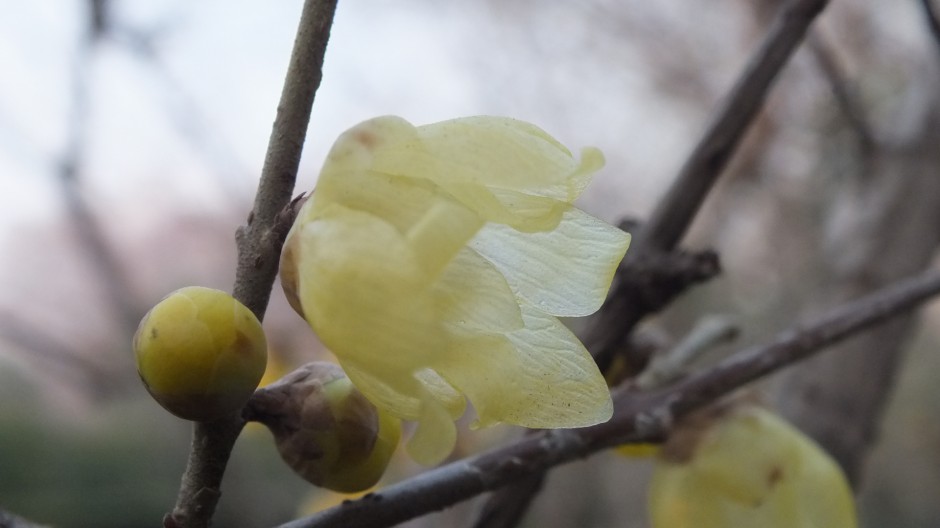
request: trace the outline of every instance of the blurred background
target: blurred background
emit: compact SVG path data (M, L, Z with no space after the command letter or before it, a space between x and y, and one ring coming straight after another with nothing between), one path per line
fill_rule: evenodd
M0 0L0 376L0 508L52 526L151 527L172 507L188 449L191 425L168 415L146 395L133 366L129 341L142 314L165 294L186 284L231 289L235 262L234 233L250 209L302 1L183 0ZM333 138L360 120L393 113L419 124L473 114L505 115L534 122L573 149L592 144L606 152L607 165L581 199L583 208L609 221L645 217L673 177L766 29L780 2L772 0L538 2L533 0L459 2L366 0L339 4L302 162L297 192L310 190ZM940 232L940 121L937 47L918 1L842 0L829 7L783 74L740 151L686 238L687 247L718 249L725 271L722 277L692 291L646 327L678 340L703 315L729 314L744 333L731 350L759 341L829 305L933 264ZM936 386L939 305L933 304L919 327L906 323L855 345L875 347L877 375L852 380L869 413L886 413L861 435L876 447L861 454L860 507L864 527L927 528L940 518L940 391ZM646 463L604 453L554 472L522 526L644 527ZM249 427L236 446L214 526L270 526L343 500L306 484L280 463L267 430ZM276 287L264 325L271 344L268 381L325 352ZM808 403L793 396L809 381L829 385L835 369L817 363L812 373L782 373L759 391L797 419ZM507 427L469 433L464 427L456 458L518 436ZM413 522L409 526L469 526L479 505L471 502ZM420 470L401 455L385 479L391 483Z

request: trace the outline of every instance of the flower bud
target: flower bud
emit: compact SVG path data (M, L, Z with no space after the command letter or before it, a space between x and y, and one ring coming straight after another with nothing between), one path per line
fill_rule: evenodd
M244 413L246 419L262 422L271 430L282 458L297 474L313 484L339 492L353 492L365 490L374 485L383 474L400 439L401 429L400 420L378 409L359 392L338 365L322 362L312 362L301 367L275 383L257 391L250 401Z
M257 386L264 372L267 359L266 339L260 323L250 310L225 292L201 287L186 287L171 293L150 310L143 318L134 337L133 346L139 375L148 391L159 404L174 415L190 420L207 421L232 413L242 408Z
M772 413L754 405L718 409L679 424L664 447L656 464L649 494L651 526L655 528L742 528L750 527L773 528L855 528L857 523L852 493L838 465L810 439Z

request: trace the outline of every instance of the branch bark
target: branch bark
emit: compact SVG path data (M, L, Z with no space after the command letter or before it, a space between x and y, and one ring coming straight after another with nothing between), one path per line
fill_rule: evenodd
M635 234L628 252L616 275L607 299L584 334L584 341L602 371L607 372L615 356L624 349L635 325L649 314L656 313L694 283L709 279L719 272L716 255L713 272L673 287L666 283L651 282L648 275L634 273L635 269L652 260L667 261L675 257L674 249L688 228L714 184L729 162L749 127L756 118L775 79L803 40L811 24L827 5L829 0L791 0L778 13L760 46L751 57L744 70L714 115L703 136L687 159L667 192L655 207L651 217ZM521 492L509 491L517 503L530 502L533 496L525 497ZM483 508L492 513L496 502L505 502L498 492L489 500L495 504ZM507 512L510 521L520 517L521 512ZM627 357L627 363L636 366L641 362ZM528 485L529 493L536 493L539 487Z
M627 267L635 260L646 258L651 251L668 252L676 247L713 186L731 158L749 126L757 115L776 77L802 41L812 22L828 4L828 0L794 0L787 3L775 18L761 45L752 56L738 80L719 107L701 139L680 170L669 190L658 203L649 219L637 232L623 265ZM608 298L586 335L585 342L603 370L623 345L635 325L652 311L642 305L635 292L637 286L628 273L618 273Z
M322 67L337 0L307 0L304 4L295 41L270 139L254 204L246 225L237 231L238 259L233 296L249 308L261 321L265 313L278 267L279 256L286 232L283 228L280 214L290 203L314 99L322 77ZM234 444L244 425L244 421L238 414L212 422L195 422L191 450L174 510L164 518L164 525L171 527L207 527L221 495L221 481Z
M920 3L931 35L936 45L936 49L940 52L940 17L933 5L933 0L920 0Z
M352 526L370 528L390 526L446 507L461 501L613 446L629 442L661 440L675 420L749 383L814 354L824 348L914 307L940 292L940 272L934 271L904 281L828 311L809 324L798 324L782 332L765 344L750 347L672 386L653 392L641 392L631 386L616 392L614 417L606 423L584 429L554 430L526 437L513 444L437 468L354 501L284 524L279 528L320 528Z

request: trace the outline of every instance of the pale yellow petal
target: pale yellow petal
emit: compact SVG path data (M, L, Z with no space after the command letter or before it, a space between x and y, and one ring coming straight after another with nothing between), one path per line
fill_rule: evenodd
M407 232L406 238L417 258L429 276L437 276L485 223L476 213L460 204L442 197L436 200L425 213Z
M405 233L424 216L426 212L439 199L439 190L431 183L425 180L386 174L365 170L358 170L339 173L332 172L332 177L321 176L312 198L321 208L331 204L339 204L351 209L367 212L388 222L398 229L400 233Z
M555 318L527 307L523 307L524 328L510 332L505 335L480 335L459 340L452 349L435 357L435 367L445 379L468 396L477 413L480 427L503 422L529 427L552 428L582 427L603 422L611 417L613 407L607 386L593 359L574 335Z
M461 417L464 413L466 409L466 398L445 380L435 371L429 368L425 368L417 371L414 376L434 398L442 407L446 409L451 418L455 420Z
M425 368L414 372L392 369L375 369L367 365L360 366L351 362L346 362L342 365L350 379L372 402L387 409L397 417L409 420L416 420L420 418L423 398L430 397L440 406L445 409L452 420L458 418L464 413L466 406L465 398L436 373Z
M416 462L426 465L435 465L444 460L453 450L456 443L456 428L453 420L442 406L426 400L423 406L421 415L418 419L417 427L406 445L407 451Z
M542 130L528 123L503 117L479 116L452 120L418 127L418 135L427 152L433 153L435 164L440 171L426 177L439 181L453 180L475 183L497 188L511 189L567 201L573 200L569 179L579 172L580 164L567 149Z
M511 226L520 231L527 232L544 231L552 229L558 224L564 211L569 207L568 203L551 198L509 190L498 189L473 183L461 182L442 182L440 185L441 191L474 211L486 220Z
M443 332L437 320L429 279L408 243L394 227L374 216L333 204L321 212L319 217L306 223L294 236L299 236L299 297L307 319L322 341L341 358L362 364L387 365L397 368L416 368L425 363L430 355L443 345Z
M464 248L452 261L434 286L434 292L441 321L453 329L491 333L509 331L522 328L524 324L517 300L502 274L488 261L472 250Z
M456 442L455 418L463 413L464 399L438 376L423 372L415 377L415 373L394 369L375 370L371 365L356 365L347 363L343 367L352 382L367 398L378 406L385 408L391 414L405 419L418 421L417 426L407 444L408 453L418 462L427 465L437 464L451 452Z
M571 206L564 214L557 228L549 232L522 233L507 226L496 224L487 224L468 245L473 248L495 265L505 276L516 294L542 311L559 316L583 316L595 312L604 301L615 271L623 257L629 243L629 235Z

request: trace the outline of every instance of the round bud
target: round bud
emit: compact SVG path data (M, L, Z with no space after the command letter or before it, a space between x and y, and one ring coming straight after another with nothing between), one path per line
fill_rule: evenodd
M175 415L188 420L208 421L232 413L242 408L256 388L264 372L267 359L266 339L260 323L249 309L225 292L202 287L186 287L171 293L148 312L139 324L133 343L138 372L147 390L161 406Z
M245 411L245 418L265 424L272 432L283 460L301 477L318 486L345 493L361 491L372 487L383 474L399 441L401 433L400 420L379 410L358 391L338 365L322 362L307 363L275 383L256 391Z

